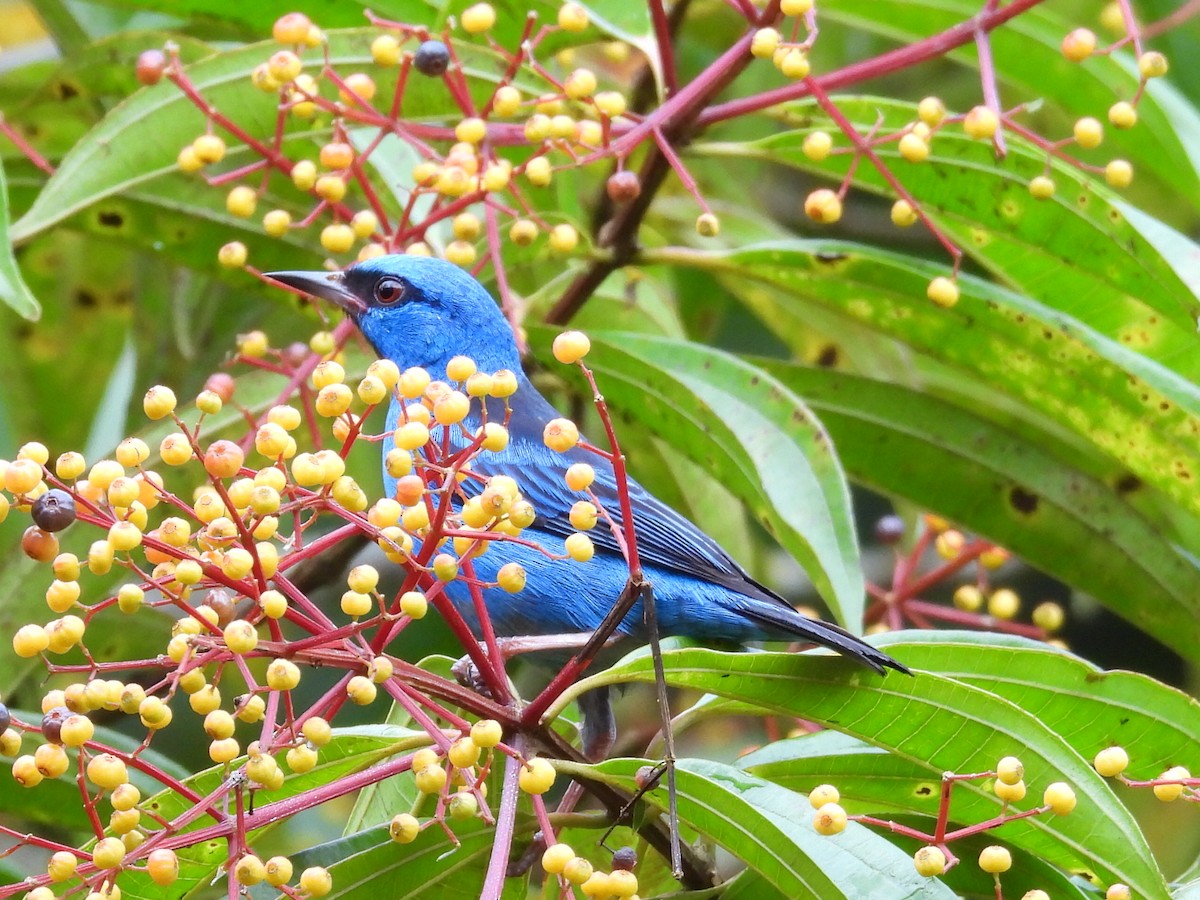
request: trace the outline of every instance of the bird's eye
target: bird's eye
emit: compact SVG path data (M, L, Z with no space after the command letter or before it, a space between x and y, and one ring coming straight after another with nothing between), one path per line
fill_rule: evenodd
M390 305L399 301L404 297L406 286L400 279L388 277L379 280L375 286L374 293L375 299L379 304Z

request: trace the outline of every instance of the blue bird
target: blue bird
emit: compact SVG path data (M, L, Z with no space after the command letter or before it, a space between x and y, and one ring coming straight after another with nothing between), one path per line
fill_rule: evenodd
M561 454L544 446L544 424L561 416L525 377L512 331L492 297L467 271L440 259L388 254L361 262L342 272L273 272L267 277L346 309L377 353L403 369L419 366L444 379L447 363L457 355L470 356L484 373L507 369L518 375L519 388L511 399L510 442L502 452L480 452L470 467L479 475L512 475L538 515L523 534L554 554L564 555L564 539L576 530L567 519L572 505L584 495L569 491L562 477L568 465L577 462L591 463L597 473L592 489L619 526L620 508L611 466L600 457L578 447ZM798 613L785 600L749 576L713 539L631 479L629 486L639 551L646 576L652 583L659 633L719 644L803 640L819 643L882 673L885 667L907 672L901 664L842 628ZM495 541L475 563L477 577L494 582L502 564L518 561L529 574L525 588L514 595L495 588L484 592L489 617L499 637L589 633L597 627L625 587L629 572L611 532L602 523L590 532L597 552L587 564L553 559L520 544ZM585 747L593 758L602 754L614 734L607 694L599 690L582 698ZM647 635L640 601L618 627L621 634L643 641ZM478 625L466 586L455 582L447 593L475 630ZM401 403L393 398L386 420L389 434L399 422ZM503 401L489 400L489 421L504 421ZM473 433L482 424L477 404L463 425ZM384 471L385 488L391 496L396 482ZM394 446L385 439L384 456Z

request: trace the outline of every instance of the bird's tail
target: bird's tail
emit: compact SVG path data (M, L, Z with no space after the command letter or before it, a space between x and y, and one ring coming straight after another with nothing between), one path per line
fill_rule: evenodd
M882 674L886 667L908 674L912 674L906 667L888 655L837 625L805 616L786 606L762 603L754 603L743 610L744 614L765 627L769 631L817 643L852 659Z

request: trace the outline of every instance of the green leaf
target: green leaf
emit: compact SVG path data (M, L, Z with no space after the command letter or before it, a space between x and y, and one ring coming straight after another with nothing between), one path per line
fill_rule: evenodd
M1103 670L1078 657L1040 643L1015 636L942 631L938 632L905 632L882 636L878 644L900 653L906 661L1002 696L1030 713L1060 735L1086 760L1104 748L1117 743L1130 753L1129 778L1148 780L1191 754L1200 743L1200 700L1139 673ZM1013 652L1020 652L1021 666L1013 666Z
M823 724L881 746L925 769L934 780L944 771L975 772L991 770L1002 756L1018 753L1024 762L1027 782L1036 790L1056 780L1071 784L1079 799L1079 808L1069 816L1041 815L1005 824L1005 839L1013 846L1069 870L1082 869L1096 874L1103 882L1122 881L1137 893L1158 896L1166 887L1135 820L1108 785L1060 735L1027 710L998 695L950 677L919 669L911 679L895 673L883 678L861 672L848 663L811 654L748 653L736 654L689 648L662 654L668 685L704 691L767 710ZM654 674L648 654L639 651L610 670L579 682L558 701L563 705L577 693L602 684L653 680ZM984 785L971 781L957 787L955 792L997 815L1002 804ZM1016 649L1009 651L1013 667L1021 666ZM907 663L903 647L897 647L899 660Z
M1052 199L1040 201L1029 196L1028 180L1046 171L1045 153L1016 137L1009 137L1009 155L998 161L989 145L948 127L935 135L929 160L916 166L901 160L895 141L878 146L877 153L927 213L958 247L1007 285L1194 380L1200 378L1200 341L1197 337L1200 301L1189 284L1196 246L1164 224L1144 215L1126 219L1127 206L1104 184L1058 160L1049 165L1058 190ZM830 178L845 176L853 156L840 154L816 165L804 155L801 146L808 130L783 132L746 144L695 145L691 151L703 155L729 155L768 160ZM899 128L916 119L915 105L873 98L838 98L839 107L866 134L883 115L886 128ZM897 194L873 166L865 163L854 170L854 186L893 199ZM827 129L833 126L812 103L791 106L787 117Z
M1148 518L1133 505L1144 491L1130 490L1120 465L1109 465L1107 473L1087 471L1080 453L1057 447L1053 434L990 422L971 409L926 395L921 391L840 372L757 359L756 363L809 403L831 433L843 464L853 481L933 510L1007 547L1027 562L1085 592L1190 659L1200 659L1200 603L1194 590L1198 574L1195 562L1162 538L1163 524Z
M938 881L921 877L913 868L912 858L866 827L851 822L844 833L832 839L819 836L811 826L813 810L805 798L725 764L699 759L680 759L677 766L678 809L681 821L734 855L783 895L796 898L949 898L955 895ZM558 763L559 770L586 779L596 779L631 792L637 790L636 773L645 760L619 759L592 766ZM659 811L666 809L668 792L665 777L642 798Z
M26 319L36 319L40 317L41 310L38 302L25 283L15 257L10 238L8 192L3 167L0 165L0 248L0 287L0 300Z
M1200 389L1143 356L1099 335L1071 317L992 284L967 276L959 276L961 299L951 310L937 308L925 298L925 285L939 270L934 266L875 248L835 241L783 241L721 253L701 253L676 249L645 253L649 260L702 266L731 281L761 281L781 292L743 292L743 297L765 321L801 321L809 306L910 346L914 352L1018 402L1047 423L1058 423L1086 440L1193 513L1200 512L1200 471L1194 471L1192 436L1200 433Z
M636 418L684 454L715 469L725 486L749 505L772 534L801 563L838 620L853 628L861 621L864 588L847 485L827 434L802 401L769 375L730 355L694 344L646 335L594 332L589 360L602 390L622 412ZM530 330L539 345L550 344L545 329Z
M404 777L394 777L379 781L360 790L343 829L343 834L348 836L388 821L399 812L411 810L419 795L413 779ZM412 750L429 744L429 735L423 731L410 731L402 726L411 722L411 718L404 709L393 701L384 724L399 737L406 735L412 738Z
M414 842L402 846L391 841L385 827L377 827L311 848L291 856L297 873L307 866L321 865L328 868L333 878L333 891L325 896L332 898L386 897L390 900L413 900L434 895L451 900L479 897L496 830L477 819L467 824L453 823L456 844L450 842L445 832L435 824L425 828ZM537 825L530 819L518 820L516 835L521 840L527 839ZM263 891L253 890L254 897L263 899L280 895L264 886Z

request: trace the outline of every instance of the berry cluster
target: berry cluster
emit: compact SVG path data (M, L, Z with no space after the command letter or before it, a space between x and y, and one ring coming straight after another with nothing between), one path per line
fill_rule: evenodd
M1041 815L1065 816L1073 812L1077 802L1073 789L1065 782L1055 782L1045 786L1041 804L1022 811L1011 811L1010 806L1021 802L1026 798L1025 768L1018 757L1008 756L1000 759L993 771L969 774L945 773L942 777L942 788L934 833L927 833L915 828L867 815L848 815L840 803L839 791L833 785L819 785L810 792L809 801L816 811L813 822L815 831L824 835L834 835L844 831L848 822L853 821L892 831L922 843L912 859L919 875L930 877L942 875L960 862L950 846L953 842L997 829L1009 822ZM1000 814L986 821L948 831L949 811L954 785L968 781L988 782L1003 806ZM998 900L1003 897L1000 875L1013 866L1012 852L999 844L986 846L978 856L978 866L993 877ZM1042 890L1026 892L1022 900L1041 900L1047 895ZM1110 898L1121 896L1112 891L1124 886L1116 885L1110 889Z
M1049 600L1037 604L1030 613L1031 624L1015 621L1021 611L1021 598L1012 588L990 586L991 573L1010 560L1009 551L979 538L969 538L939 516L927 514L922 517L922 530L907 549L900 547L905 537L905 522L897 515L884 516L875 525L875 537L882 544L896 547L891 586L868 584L868 592L872 600L865 615L869 632L878 633L910 625L920 628L932 628L938 621L960 626L993 630L1059 643L1052 635L1060 631L1066 621L1062 605ZM977 573L973 581L960 584L954 589L951 607L927 601L921 595L959 577L963 569L973 564ZM928 572L920 569L931 550L942 561Z
M147 419L168 425L155 450L137 435L121 441L112 457L90 463L73 450L52 459L45 445L27 443L12 462L0 462L0 517L22 512L32 518L22 543L26 554L52 570L44 600L56 619L22 624L11 637L20 658L43 658L53 684L41 699L41 719L17 717L0 705L0 746L16 783L30 790L77 769L81 800L93 823L96 843L86 851L1 827L19 845L39 846L53 853L46 873L27 887L37 899L50 895L51 885L79 878L99 897L119 897L122 872L143 872L157 884L170 885L179 875L177 850L216 837L233 842L226 875L237 885L271 884L293 897L318 897L332 890L331 875L317 866L295 875L289 858L256 855L244 816L222 813L214 805L250 792L291 814L407 770L433 806L422 820L409 811L393 818L390 835L399 843L411 842L425 827L477 819L495 822L486 788L497 757L519 761L510 778L544 816L543 797L556 783L551 760L524 749L543 728L512 705L504 655L490 629L483 649L444 592L452 581L467 584L480 603L485 586L520 592L527 575L517 562L500 568L496 583L480 583L472 564L494 541L519 540L536 515L514 478L474 474L471 462L480 451L502 452L518 378L510 371L483 372L465 355L450 360L445 381L377 359L351 388L345 366L347 328L315 334L309 344L275 349L260 331L240 336L237 362L273 373L286 381L277 403L252 422L241 441L211 437L213 417L237 403L234 379L217 372L187 408L162 384L147 391L142 404ZM345 704L369 706L383 690L425 730L429 744L313 792L292 795L287 782L314 769L337 738L331 724ZM379 569L366 563L349 570L337 615L319 608L290 578L291 569L355 533L373 540L403 576L399 588L385 590ZM480 673L483 693L429 675L385 650L395 637L425 617L431 604L448 621ZM159 657L140 661L97 658L88 647L87 628L98 616L147 616L151 610L169 611L175 624ZM196 727L223 781L207 798L142 756L163 729ZM371 501L345 465L353 447L382 439L361 430L372 408L396 398L401 405L385 467L396 482L395 495ZM608 518L592 490L593 467L577 462L563 470L567 486L585 496L570 513L576 528L559 559L587 562L595 550L586 532ZM632 896L638 882L628 867L605 874L555 843L546 870L590 893ZM146 736L134 752L115 749L98 736L94 718L97 714L136 716ZM584 445L573 421L557 418L546 427L545 444L558 451ZM591 345L581 332L565 332L554 345L559 360L580 366ZM302 703L296 690L308 678L322 682L318 700ZM502 401L505 421L489 420L485 397ZM144 797L132 778L157 783L159 792ZM204 814L217 822L198 831L185 828ZM80 543L80 526L98 531L96 539ZM198 717L195 726L176 717L182 707ZM178 816L158 815L170 795ZM118 586L91 599L118 572ZM167 486L198 481L190 494ZM474 722L452 708L464 708L479 716Z

